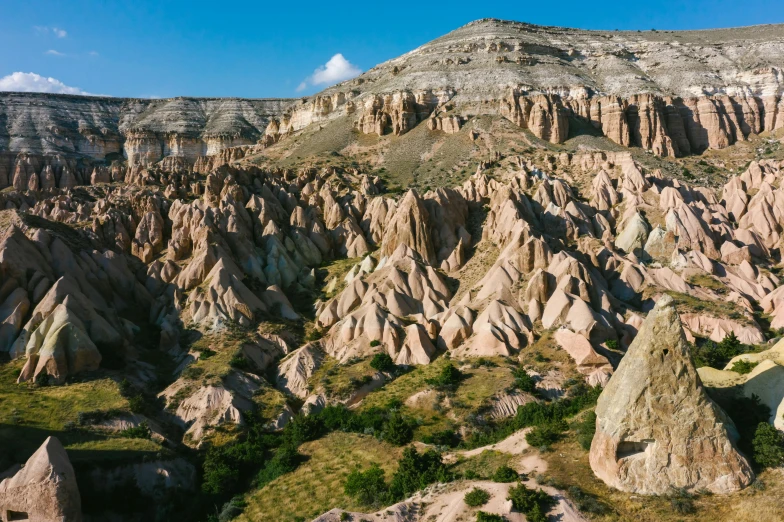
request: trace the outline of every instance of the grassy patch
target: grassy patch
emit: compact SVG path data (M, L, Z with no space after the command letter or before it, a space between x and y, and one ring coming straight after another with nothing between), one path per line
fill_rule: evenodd
M283 522L294 522L300 520L310 520L331 508L338 507L349 510L360 510L361 506L344 493L344 482L349 473L356 467L367 469L374 462L380 465L387 477L391 477L403 450L368 436L336 432L321 439L300 445L299 452L308 459L296 470L277 479L246 497L247 505L244 514L239 517L238 521L273 520Z
M685 294L673 291L664 292L675 299L676 308L679 313L705 313L716 316L733 320L743 324L751 324L752 320L744 313L742 308L734 303L726 301L719 301L705 300ZM650 295L646 295L650 287L643 292L643 299L650 297Z
M311 376L309 383L311 390L324 389L328 396L343 399L349 398L353 392L362 386L369 383L376 370L370 367L370 359L363 359L353 363L340 364L336 359L330 357L326 359L320 368Z
M575 487L610 508L607 513L591 515L591 520L600 521L634 520L640 522L676 522L680 521L711 522L718 520L731 520L735 522L754 522L762 520L779 520L784 512L784 501L778 493L784 485L784 476L777 470L761 472L758 476L758 485L730 495L699 495L692 498L696 512L688 515L674 512L670 496L642 496L611 489L595 477L588 462L588 455L577 443L573 437L568 437L553 446L553 451L543 455L548 464L547 476L536 478L566 491Z
M465 422L470 415L479 413L490 405L490 399L495 395L504 391L514 383L514 377L508 363L498 358L496 366L483 366L476 368L461 368L465 376L453 392L440 394L437 400L430 404L404 405L400 408L403 413L416 419L419 424L415 431L415 438L420 439L454 427ZM410 397L418 392L433 388L427 381L437 378L445 366L451 362L460 368L459 363L444 358L440 358L429 365L419 366L376 391L370 393L363 401L361 409L373 407L385 407L391 403L402 404Z
M510 454L493 450L486 450L478 455L469 458L459 457L457 461L450 470L470 479L483 479L490 480L498 469L509 464L515 456Z
M712 290L719 294L726 294L728 291L726 285L716 278L706 274L693 274L687 278L687 281L690 285Z

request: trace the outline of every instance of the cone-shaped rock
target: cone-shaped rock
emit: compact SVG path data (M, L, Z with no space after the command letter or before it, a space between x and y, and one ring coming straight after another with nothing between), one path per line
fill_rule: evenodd
M706 394L697 374L671 297L663 296L645 320L633 342L598 400L596 432L592 442L589 459L594 473L607 484L620 490L644 494L666 494L671 488L706 489L715 493L727 493L741 489L753 481L754 475L747 461L737 450L732 439L738 436L731 420Z
M31 522L82 522L81 501L75 474L66 452L59 440L49 436L42 445L15 474L5 473L6 478L0 482L0 520L23 520Z

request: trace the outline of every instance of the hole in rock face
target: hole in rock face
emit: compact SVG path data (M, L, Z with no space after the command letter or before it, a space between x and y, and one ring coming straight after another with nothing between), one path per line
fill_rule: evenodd
M618 445L616 452L616 459L618 460L628 458L640 457L644 455L649 446L653 444L654 440L645 440L641 441L621 441Z
M8 522L17 521L25 521L29 520L27 513L8 510L7 513L6 519Z
M664 355L667 356L669 352L669 349L664 349L663 352Z

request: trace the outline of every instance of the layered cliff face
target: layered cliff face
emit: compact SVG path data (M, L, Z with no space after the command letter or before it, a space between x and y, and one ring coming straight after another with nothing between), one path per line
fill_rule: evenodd
M548 27L489 19L476 21L296 105L292 105L279 123L280 129L267 143L311 125L346 115L352 116L355 128L364 134L403 134L425 119L432 130L457 131L469 115L499 114L547 142L562 143L579 131L575 119L590 123L596 132L623 146L640 147L661 156L683 156L726 147L755 134L784 127L782 92L784 88L784 27L775 25L723 30L672 32L604 32ZM445 122L428 117L439 112L451 113Z
M162 100L106 98L62 95L18 93L1 93L0 98L0 151L3 155L0 165L0 182L14 166L15 161L7 159L23 152L40 163L51 162L53 157L96 160L126 159L131 164L151 165L167 157L180 157L192 165L199 157L215 155L227 148L256 143L263 134L271 118L279 116L291 101L284 99L260 99L256 100L179 98Z

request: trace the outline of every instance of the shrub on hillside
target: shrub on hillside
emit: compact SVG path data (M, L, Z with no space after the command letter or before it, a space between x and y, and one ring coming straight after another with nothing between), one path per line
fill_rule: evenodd
M302 458L295 447L289 445L285 445L277 449L273 457L265 463L264 467L258 474L256 480L258 487L262 487L266 484L287 473L294 471L299 465Z
M529 393L535 393L536 389L535 386L536 382L523 368L519 368L512 371L515 379L514 386L518 390Z
M732 371L741 374L747 374L751 372L759 363L743 360L737 360L730 369Z
M563 420L559 420L536 426L529 432L525 436L526 440L530 446L537 448L547 448L560 439L561 435L568 427Z
M477 514L476 522L505 522L508 520L501 515L483 512L484 511L478 511Z
M576 433L576 437L578 442L583 449L587 451L590 450L596 427L596 415L594 411L588 411L583 417L583 418L574 424L573 428Z
M719 369L724 368L733 357L750 351L751 347L740 342L734 332L730 332L721 342L706 341L701 346L693 348L692 354L696 367L708 366Z
M511 501L514 508L518 511L526 515L527 522L547 522L546 513L555 502L553 498L543 491L535 489L530 489L521 483L514 487L510 488L507 499Z
M395 445L401 446L409 443L413 438L413 428L410 421L401 414L399 413L392 413L384 426L383 437L385 441Z
M381 505L387 497L388 491L388 487L385 481L384 472L375 462L369 469L362 471L356 469L351 472L346 479L344 486L344 490L346 494L354 498L361 504L371 506Z
M475 488L464 495L464 502L470 507L478 507L483 505L487 503L490 498L490 494L486 490L479 488Z
M519 477L518 473L510 467L505 465L503 465L497 468L492 477L492 481L500 483L509 483L517 481Z
M396 369L396 365L390 356L386 353L379 353L374 356L370 362L370 366L378 371L387 373L392 372Z
M765 468L774 468L784 465L784 433L773 426L766 422L760 422L757 427L753 440L754 459L759 466Z
M450 362L444 366L438 375L434 378L426 379L426 383L435 388L441 390L454 390L459 384L464 377L463 373Z
M390 501L395 502L405 498L435 482L451 482L452 476L443 462L440 453L430 450L420 454L414 447L408 447L404 451L397 470L393 476L390 485Z

